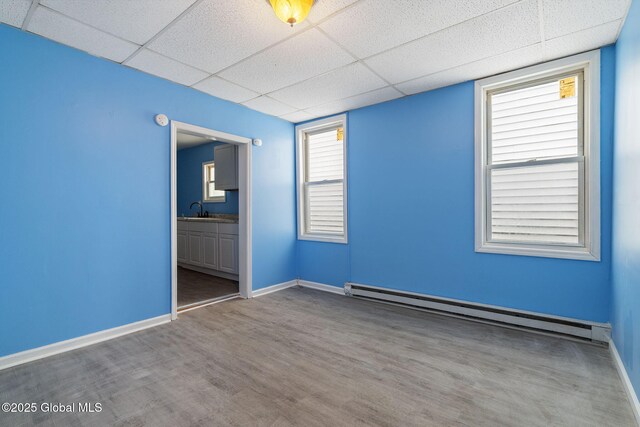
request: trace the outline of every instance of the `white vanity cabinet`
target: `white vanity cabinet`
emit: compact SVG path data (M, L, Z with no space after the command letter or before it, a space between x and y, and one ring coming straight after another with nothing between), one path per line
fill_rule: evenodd
M177 252L178 264L186 268L197 266L197 270L215 275L222 272L224 277L234 278L239 274L238 224L217 222L209 220L179 220L177 230Z
M215 176L215 186L216 190L238 190L238 149L237 145L229 144L214 146Z
M188 261L188 247L187 238L188 230L187 223L183 221L178 221L177 234L177 259L179 263L184 263Z
M238 246L238 241L237 224L219 224L219 232L218 236L219 246L219 270L222 271L233 274L238 274L239 269L238 254L239 253Z
M219 263L218 257L219 251L219 241L218 234L210 232L204 232L202 237L203 257L203 263L204 267L216 270L218 269Z

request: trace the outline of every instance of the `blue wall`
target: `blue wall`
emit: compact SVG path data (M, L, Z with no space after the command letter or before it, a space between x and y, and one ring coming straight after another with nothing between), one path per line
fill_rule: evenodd
M612 291L611 321L613 330L612 336L637 394L640 393L640 1L636 0L632 4L616 46L616 95L614 167L614 193Z
M0 51L5 59L0 64L0 201L0 356L169 313L170 309L170 128L154 125L153 116L161 112L176 120L240 135L264 139L263 147L253 149L253 289L294 279L296 273L295 258L294 154L293 129L289 123L55 43L0 24Z
M474 84L468 82L349 112L348 145L349 245L311 242L298 242L298 272L301 278L339 286L348 280L354 282L594 321L608 321L610 291L612 152L615 51L613 47L602 48L601 109L602 262L594 262L478 253L474 252Z
M203 198L203 187L202 164L214 160L214 147L222 143L209 143L184 149L178 151L177 162L177 212L178 216L193 216L198 212L199 208L195 205L191 210L190 205L195 201L201 201ZM238 214L238 191L226 191L226 201L214 203L203 203L203 209L211 213Z

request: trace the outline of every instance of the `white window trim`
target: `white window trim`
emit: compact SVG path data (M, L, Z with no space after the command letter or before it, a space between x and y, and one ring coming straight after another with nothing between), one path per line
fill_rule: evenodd
M209 180L207 168L208 166L213 164L215 169L215 161L208 161L202 163L202 197L203 203L226 203L226 191L223 196L208 197L208 186Z
M347 190L348 186L347 165L347 145L348 141L347 118L346 114L342 114L296 126L296 161L297 183L297 206L298 240L302 240L346 244L348 243L348 201ZM303 141L304 143L304 133L331 127L338 125L344 128L343 139L343 218L344 236L339 237L314 233L306 233L304 197L303 189L304 185L305 167Z
M529 67L476 81L475 86L475 248L477 252L572 259L581 260L600 261L600 101L600 49ZM486 171L487 139L486 118L487 92L496 89L565 72L584 69L585 86L584 91L584 133L583 142L585 158L584 172L585 188L585 234L584 247L567 247L552 245L489 242L487 238L487 175Z

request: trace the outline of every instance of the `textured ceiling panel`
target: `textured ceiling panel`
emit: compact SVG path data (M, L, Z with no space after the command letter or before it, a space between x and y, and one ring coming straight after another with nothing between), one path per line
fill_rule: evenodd
M332 14L359 1L357 0L318 0L313 6L309 15L308 20L314 23L316 23L326 18Z
M295 33L306 26L306 22L292 28L278 20L267 2L248 0L222 1L216 0L206 0L193 8L149 45L151 49L196 67L213 73L221 70Z
M314 106L377 89L386 86L385 82L360 63L356 63L339 69L272 93L272 97L300 109Z
M88 52L94 55L110 59L117 62L121 62L137 50L139 46L75 21L60 14L43 7L38 7L34 13L28 25L28 30L56 41Z
M234 102L240 103L259 96L259 94L250 90L244 88L220 78L213 76L193 86L196 89L214 96Z
M157 76L188 86L194 84L207 77L209 74L166 57L146 49L144 49L127 62L126 65Z
M545 38L551 39L599 25L605 23L623 18L629 6L631 0L544 0L543 4L544 16L544 24Z
M266 96L262 96L245 102L242 104L252 109L268 114L279 116L291 113L295 111L296 109L282 103Z
M412 94L491 75L597 48L614 42L628 10L630 0L317 0L307 20L292 28L277 19L267 0L40 0L40 4L27 20L27 30L85 51L143 71L293 122L302 121L392 99L405 94ZM0 21L21 28L32 4L32 0L0 0Z
M605 24L594 27L550 40L546 40L545 45L544 59L549 60L571 55L576 53L595 49L615 42L622 20L618 20Z
M2 0L0 3L0 21L16 27L21 27L31 5L31 0Z
M123 38L138 44L144 44L190 6L196 0L172 0L168 1L146 0L40 0L40 3L73 18L104 31Z
M445 0L429 1L399 0L392 1L364 0L323 23L319 26L361 59L435 32L515 2L516 0Z
M314 116L319 117L342 112L395 99L404 95L390 86L370 92L354 96L349 98L343 99L326 104L310 108L306 110Z
M456 67L413 80L396 85L397 88L406 94L410 95L466 81L478 79L534 64L541 62L543 55L543 50L541 43L506 53L490 58L483 59L475 62Z
M279 117L283 119L294 123L299 123L314 118L314 116L304 111L300 110L295 112L287 114L286 114Z
M310 29L291 39L287 40L220 73L221 77L261 93L267 93L298 82L353 62L353 58L319 31L315 29Z
M373 69L392 83L397 83L433 73L519 48L539 42L540 37L537 0L526 0L441 31L366 60Z

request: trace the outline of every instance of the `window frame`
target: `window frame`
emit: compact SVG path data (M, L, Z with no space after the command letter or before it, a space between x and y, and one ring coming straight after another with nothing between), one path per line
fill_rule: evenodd
M298 125L295 127L296 135L296 152L297 206L298 240L335 243L344 244L348 244L348 199L347 148L348 140L347 117L346 113ZM307 200L305 197L304 187L306 182L306 148L304 145L304 138L307 133L316 133L326 129L330 129L336 127L343 127L343 177L342 181L343 191L343 228L344 232L342 236L338 236L319 233L310 233L306 231L307 215Z
M600 50L596 50L490 77L475 82L475 252L596 261L600 260ZM498 92L502 89L511 89L528 85L567 73L582 73L584 80L582 96L582 110L579 114L579 119L582 123L582 151L583 161L577 160L581 176L582 205L581 206L582 221L580 225L581 245L564 245L517 242L491 241L489 231L491 216L489 212L490 182L488 174L495 165L489 166L490 141L489 128L488 94ZM557 162L556 158L529 162L528 166L541 165Z
M224 195L222 196L209 197L208 192L208 184L213 182L215 186L215 178L212 182L209 178L209 166L213 165L215 171L215 161L208 161L202 163L202 199L203 203L226 203L226 191L222 190L220 191L224 191Z

